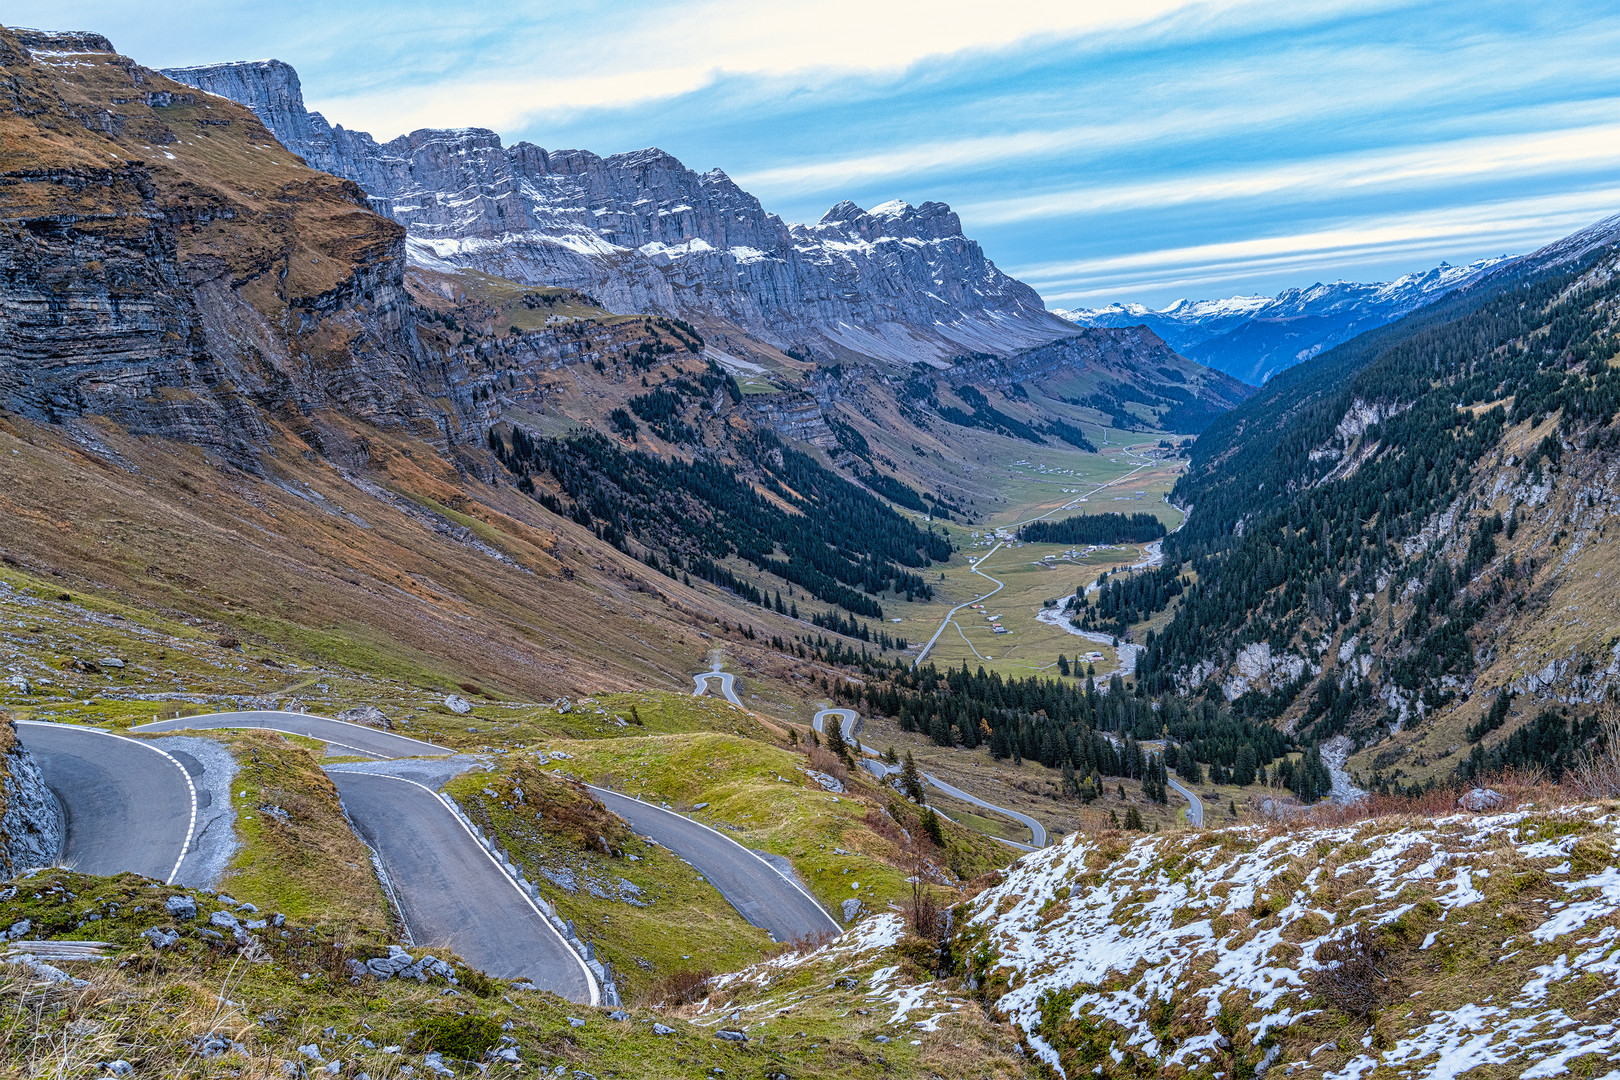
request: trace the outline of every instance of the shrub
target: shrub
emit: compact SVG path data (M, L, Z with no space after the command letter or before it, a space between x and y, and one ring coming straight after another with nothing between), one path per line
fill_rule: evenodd
M468 1015L464 1016L432 1017L424 1021L411 1041L412 1048L419 1054L435 1050L444 1055L468 1061L476 1061L500 1041L501 1029L499 1023L487 1016Z
M1388 950L1378 934L1363 925L1355 928L1351 933L1325 942L1318 947L1314 957L1321 966L1305 973L1305 978L1313 993L1344 1013L1363 1019L1371 1018L1392 991L1391 981L1386 971L1389 958Z
M681 969L666 975L646 991L644 996L647 1004L681 1005L693 1003L708 995L713 973L707 969Z

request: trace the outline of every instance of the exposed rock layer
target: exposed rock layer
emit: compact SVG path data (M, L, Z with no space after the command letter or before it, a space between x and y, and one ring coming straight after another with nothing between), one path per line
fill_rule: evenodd
M869 211L842 201L813 225L786 224L718 169L699 175L657 148L604 157L580 150L549 150L524 142L505 148L496 133L483 129L419 130L382 144L305 110L297 75L289 65L274 60L168 69L165 75L250 106L283 143L314 166L357 181L379 210L408 227L417 257L473 267L526 283L564 286L588 292L615 311L657 311L725 320L779 346L824 356L858 355L905 363L977 351L1005 353L1062 335L1070 325L1047 312L1035 291L999 271L963 233L958 216L942 203L888 203Z

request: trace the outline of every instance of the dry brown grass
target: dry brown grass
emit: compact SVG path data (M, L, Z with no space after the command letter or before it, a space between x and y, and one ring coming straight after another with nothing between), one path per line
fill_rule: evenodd
M1548 779L1544 769L1511 769L1473 782L1457 782L1441 785L1416 795L1371 795L1353 802L1325 803L1310 808L1278 824L1294 823L1302 827L1333 827L1372 819L1401 817L1431 819L1461 812L1458 801L1467 791L1475 788L1490 789L1503 797L1500 809L1510 809L1532 803L1540 807L1566 805L1585 797L1573 783L1555 784Z
M1605 799L1620 797L1620 711L1611 706L1604 709L1600 716L1599 747L1585 755L1566 779L1567 784L1586 798Z

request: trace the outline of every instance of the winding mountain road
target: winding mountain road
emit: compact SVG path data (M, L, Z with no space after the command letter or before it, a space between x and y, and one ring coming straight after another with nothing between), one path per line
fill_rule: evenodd
M698 869L729 903L752 924L766 929L777 942L786 942L842 931L842 927L808 892L754 852L706 825L652 804L607 789L587 785L611 812L628 822L635 832L653 839Z
M972 562L972 572L995 584L995 588L984 594L954 607L947 612L940 625L913 662L912 667L917 667L924 660L946 628L953 623L958 612L975 604L980 603L1002 590L1004 583L983 572L978 568L1006 543L1002 540L997 542L989 551ZM1150 467L1154 462L1144 462L1128 472L1110 481L1101 484L1066 504L1032 518L1023 520L1006 527L1009 532L1032 522L1042 520L1064 510L1073 509L1100 491L1122 482L1143 469ZM959 632L972 650L980 659L984 658L958 626Z
M743 706L735 691L735 675L722 671L717 661L712 671L695 674L693 678L695 687L693 696L704 696L708 691L708 680L713 679L719 682L722 695L727 701L739 707Z
M990 803L928 773L918 772L922 781L942 794L1016 820L1031 830L1033 845L1027 845L997 837L1006 843L1027 850L1034 850L1046 846L1048 841L1046 829L1039 821L1026 814ZM861 744L855 734L859 718L853 710L842 708L831 708L818 711L813 718L813 725L816 731L825 734L825 718L835 716L840 719L840 729L847 744L863 756L862 764L881 779L898 771L901 767L885 764L875 751Z
M187 880L187 855L191 852L197 814L197 792L185 767L176 758L152 745L94 728L21 720L16 724L20 741L35 758L45 782L63 809L65 832L60 862L88 874L105 875L133 872L171 884L207 884Z
M1199 797L1192 791L1185 787L1172 777L1166 777L1168 786L1187 799L1189 804L1188 813L1189 823L1200 828L1204 825L1204 805Z
M494 862L431 788L414 780L380 771L388 760L449 755L453 751L420 740L320 716L260 710L161 721L135 730L142 732L174 731L183 728L257 727L306 736L380 760L380 765L331 765L326 771L337 785L354 826L378 854L414 937L422 944L442 941L472 963L494 974L520 975L581 1002L598 993L594 978L580 984L581 963L547 921ZM686 859L748 920L784 942L842 930L838 923L800 886L743 845L687 817L605 789L592 788L605 805L639 832ZM714 671L695 678L720 677L727 699L738 705L731 674ZM385 766L398 772L410 762Z

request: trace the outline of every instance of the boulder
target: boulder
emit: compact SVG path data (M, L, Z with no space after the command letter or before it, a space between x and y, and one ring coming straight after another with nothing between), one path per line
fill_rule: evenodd
M181 920L190 920L196 918L198 912L195 900L188 896L182 895L174 895L165 900L165 909L170 917Z
M470 713L472 706L468 701L455 694L445 696L444 705L454 713L460 715Z
M1475 788L1467 792L1458 799L1458 806L1468 811L1478 813L1496 810L1504 806L1506 801L1505 797L1491 789L1483 789Z
M233 933L242 928L239 921L231 912L217 911L211 914L208 921L210 925L221 930L227 930Z
M726 1041L740 1043L747 1043L748 1037L743 1031L731 1029L720 1029L715 1032L717 1038Z
M856 898L851 898L842 901L841 906L842 919L846 923L853 921L860 912L862 907L862 901Z
M338 713L336 718L347 722L377 727L386 730L392 730L392 724L380 709L372 705L363 705Z

